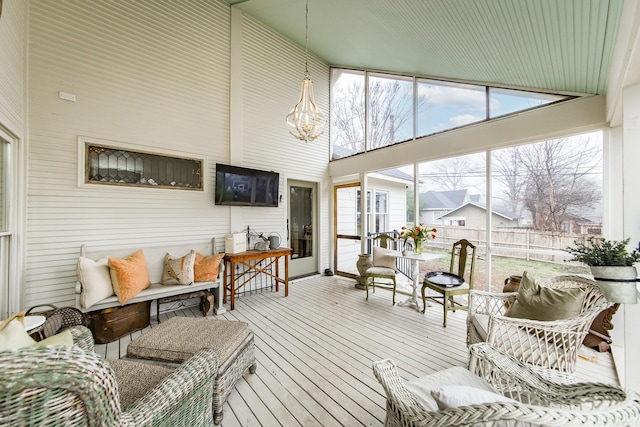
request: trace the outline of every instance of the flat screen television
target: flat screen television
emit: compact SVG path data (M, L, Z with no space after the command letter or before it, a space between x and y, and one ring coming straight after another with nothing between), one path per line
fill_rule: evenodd
M215 193L215 205L222 205L253 206L277 207L279 194L279 174L272 171L266 171L235 166L216 163L216 170Z

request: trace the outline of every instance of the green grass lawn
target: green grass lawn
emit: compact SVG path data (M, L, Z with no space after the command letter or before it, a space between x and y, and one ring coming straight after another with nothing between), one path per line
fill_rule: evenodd
M497 291L501 291L505 283L505 279L512 275L521 275L524 271L528 272L530 277L543 280L562 274L578 274L590 276L589 267L538 261L528 261L524 259L495 256L492 257L492 271L491 290L487 286L487 265L485 257L480 257L476 260L474 286L475 289ZM430 271L434 271L441 270L448 271L450 260L450 251L440 250L429 248L428 253L440 253L444 256L439 259L427 262L420 262L420 272L421 276Z

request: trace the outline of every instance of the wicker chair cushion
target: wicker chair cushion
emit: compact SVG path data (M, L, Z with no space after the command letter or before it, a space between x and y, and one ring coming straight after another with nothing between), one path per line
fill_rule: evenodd
M474 314L470 315L470 319L476 331L481 337L483 341L487 341L486 340L488 333L488 325L490 316L485 314Z
M473 387L462 385L445 385L431 392L432 396L436 400L439 410L479 404L499 402L509 402L513 403L518 401L506 397L500 394Z
M170 362L183 362L200 349L214 349L217 353L220 367L235 352L250 332L250 328L247 323L238 321L216 320L197 318L173 317L131 341L127 348L127 356L145 359L160 360Z
M551 321L570 318L579 315L582 309L586 292L583 288L568 288L562 289L542 286L532 278L528 276L525 270L516 300L508 309L504 315L508 317L546 321Z
M407 389L412 392L417 401L428 411L438 411L438 405L432 394L432 392L449 385L468 386L483 391L495 393L495 389L491 385L481 378L462 367L457 366L433 373L429 375L412 380L406 383Z
M393 269L388 268L384 267L371 267L366 270L366 274L377 275L385 275L394 276L395 274L395 270Z
M375 246L373 248L372 265L375 267L384 267L395 271L397 258L388 254L392 253L396 253L396 251Z
M123 411L138 399L145 395L171 373L175 370L169 367L163 366L157 364L118 359L114 360L107 360L114 372L118 386L120 406Z

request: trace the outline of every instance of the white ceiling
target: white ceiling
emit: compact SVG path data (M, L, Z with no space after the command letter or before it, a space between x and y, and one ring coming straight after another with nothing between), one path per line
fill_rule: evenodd
M605 93L609 67L621 15L623 0L309 0L309 51L331 65L402 73L561 92L600 94ZM230 4L303 47L305 35L305 0L225 0Z

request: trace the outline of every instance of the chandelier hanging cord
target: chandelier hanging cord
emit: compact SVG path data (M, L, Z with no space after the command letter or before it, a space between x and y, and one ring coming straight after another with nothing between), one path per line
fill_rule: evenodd
M305 70L304 77L308 79L310 75L308 71L308 20L309 2L310 1L306 0L305 17Z

